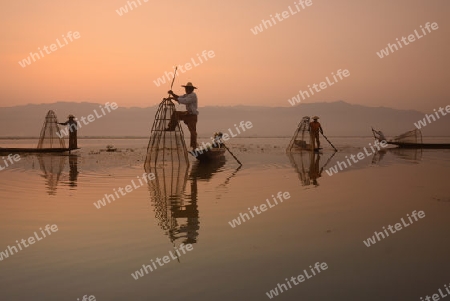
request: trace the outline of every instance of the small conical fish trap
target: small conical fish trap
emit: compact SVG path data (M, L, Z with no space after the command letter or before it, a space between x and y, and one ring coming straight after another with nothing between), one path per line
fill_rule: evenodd
M156 113L147 150L147 154L145 162L145 168L156 167L154 168L167 167L178 168L182 165L189 165L188 153L184 139L183 132L178 120L176 120L176 126L170 123L172 117L176 109L172 101L168 99L164 99L160 104Z
M291 152L297 150L309 150L311 149L310 140L310 117L306 116L301 120L286 150L287 152Z
M65 143L63 138L59 136L60 130L57 119L56 114L51 109L47 114L41 131L39 140L37 148L41 149L44 148L65 148Z

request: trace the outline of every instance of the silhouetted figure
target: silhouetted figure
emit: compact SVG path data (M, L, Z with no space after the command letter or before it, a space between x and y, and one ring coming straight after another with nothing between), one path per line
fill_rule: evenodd
M311 122L310 123L310 137L312 150L316 150L315 143L317 143L317 149L321 148L320 147L319 132L323 134L323 130L320 123L317 120L320 118L317 116L312 117L313 121Z
M174 94L172 90L168 91L169 94L173 96L168 99L175 99L178 103L186 105L186 111L175 111L171 117L171 120L168 126L167 131L174 131L177 124L179 120L183 120L186 125L187 125L190 132L190 145L193 150L197 147L197 137L196 126L198 118L198 101L196 93L194 93L194 89L198 89L190 82L189 82L184 86L186 94L179 96Z
M79 172L78 171L78 156L76 155L69 155L69 168L70 166L69 175L69 186L72 187L77 187L77 180Z
M323 169L320 169L320 154L317 154L313 152L311 152L310 162L309 175L309 176L313 183L313 185L318 186L317 178L321 177L321 172L322 174Z
M63 123L58 123L61 125L69 125L69 149L76 149L77 147L77 121L75 121L75 116L71 115L68 116L69 120Z

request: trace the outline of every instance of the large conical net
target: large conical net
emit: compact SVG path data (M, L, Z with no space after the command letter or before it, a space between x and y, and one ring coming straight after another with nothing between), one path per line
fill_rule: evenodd
M309 127L310 129L310 117L306 116L304 117L303 117L296 130L286 150L288 152L296 151L297 150L309 150L311 149L310 138Z
M147 169L151 167L170 167L173 169L178 169L182 165L189 165L189 162L187 150L181 126L176 119L176 125L170 125L172 116L176 110L172 101L168 99L163 99L158 108L152 128L149 142L147 150L147 154L145 162L145 168ZM166 130L171 126L170 131Z
M402 134L393 138L392 141L393 142L401 143L416 144L422 144L422 134L420 130L419 129L415 129Z
M65 148L65 143L63 138L58 136L58 134L60 131L60 127L59 127L56 115L54 111L50 110L47 114L41 130L39 141L37 147L38 149L47 148Z
M421 144L423 143L421 131L419 129L415 129L404 133L400 135L397 136L387 141L394 144ZM387 140L384 134L380 131L379 131L372 129L373 134L375 138L381 141L383 140Z

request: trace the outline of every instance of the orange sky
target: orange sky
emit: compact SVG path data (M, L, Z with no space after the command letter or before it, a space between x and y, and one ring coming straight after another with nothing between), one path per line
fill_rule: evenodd
M209 1L140 1L142 5L121 16L115 11L128 3L124 0L80 0L76 1L36 0L17 0L3 3L0 18L0 106L62 101L117 102L121 107L155 105L165 96L170 84L157 87L153 82L176 64L185 64L193 58L198 64L197 53L213 50L215 57L178 75L173 90L181 94L180 85L192 81L198 88L199 105L247 105L290 106L287 100L314 83L318 84L339 69L349 69L351 76L303 101L310 102L343 100L351 103L427 111L449 104L448 74L450 46L450 2L446 0L382 0L376 1L358 0L322 1L312 0L312 5L256 35L249 30L260 24L261 20L295 7L294 1L283 0ZM397 38L411 34L427 22L438 22L439 29L381 59L375 54ZM81 37L23 68L18 63L31 53L55 43L70 31L78 31Z

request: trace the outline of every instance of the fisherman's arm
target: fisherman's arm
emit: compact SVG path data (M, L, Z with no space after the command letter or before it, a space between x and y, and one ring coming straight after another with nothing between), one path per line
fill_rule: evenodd
M173 96L168 98L170 99L173 99L177 101L178 101L179 96L175 94L171 89L170 91L169 89L168 94L172 95Z
M192 94L187 94L184 96L178 96L176 100L181 104L191 104L196 102L197 100L195 94L190 93Z

